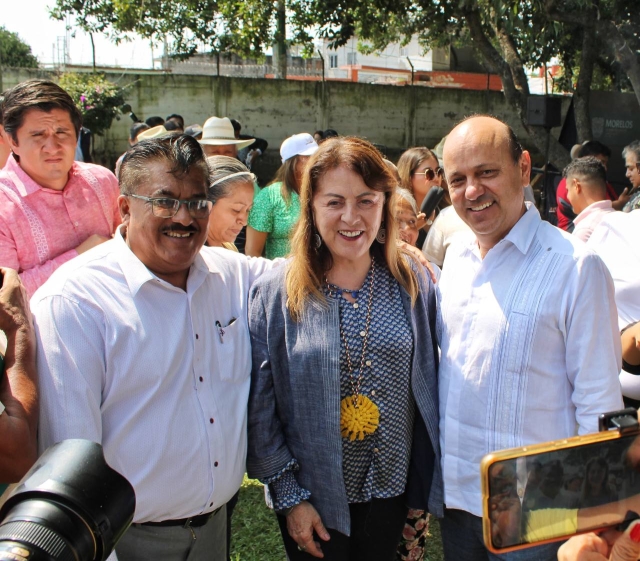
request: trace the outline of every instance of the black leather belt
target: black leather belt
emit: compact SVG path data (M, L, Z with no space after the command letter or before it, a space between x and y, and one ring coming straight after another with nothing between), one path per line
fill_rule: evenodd
M173 527L180 526L186 528L203 526L215 515L220 511L222 507L218 507L218 508L209 513L199 515L184 519L166 520L159 522L147 522L141 523L138 525L157 527Z

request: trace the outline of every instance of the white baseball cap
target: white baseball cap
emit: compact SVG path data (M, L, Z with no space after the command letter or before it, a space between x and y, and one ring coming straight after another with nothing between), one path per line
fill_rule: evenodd
M315 153L319 146L311 135L307 133L300 133L287 138L282 144L280 148L280 152L283 163L294 156L309 156Z

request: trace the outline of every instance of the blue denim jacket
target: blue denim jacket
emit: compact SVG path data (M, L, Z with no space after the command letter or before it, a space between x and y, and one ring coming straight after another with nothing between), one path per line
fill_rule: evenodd
M251 478L267 479L281 471L295 457L300 467L296 475L300 485L311 492L311 502L319 513L326 527L350 535L350 517L343 479L340 425L340 383L339 360L340 353L339 310L337 302L331 299L325 304L314 300L308 303L299 322L293 321L286 308L285 276L287 267L283 266L263 274L252 287L249 298L249 323L252 345L252 376L249 403L247 472ZM426 275L418 274L421 290L415 305L411 306L410 296L402 289L403 304L413 330L414 350L412 361L411 386L419 412L416 420L407 488L407 505L416 508L425 508L440 517L443 509L443 486L440 462L437 373L437 347L435 341L435 294L433 285Z

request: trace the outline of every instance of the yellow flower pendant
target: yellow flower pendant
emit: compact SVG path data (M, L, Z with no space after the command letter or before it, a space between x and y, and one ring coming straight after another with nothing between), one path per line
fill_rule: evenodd
M361 395L345 397L341 402L341 435L351 441L364 439L365 435L374 433L379 425L379 410L376 404L365 396Z

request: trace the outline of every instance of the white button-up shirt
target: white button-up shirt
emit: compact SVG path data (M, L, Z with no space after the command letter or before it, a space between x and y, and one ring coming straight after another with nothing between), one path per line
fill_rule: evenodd
M441 353L439 377L441 445L446 506L482 516L479 463L484 455L493 451L573 436L578 425L580 434L597 431L599 413L623 408L617 375L621 362L621 349L611 277L600 259L582 244L541 219L535 207L529 205L527 211L506 236L481 259L477 243L454 243L448 250L438 287L439 307L437 322Z
M135 522L179 519L211 511L227 502L239 488L245 470L247 406L250 379L251 357L247 318L247 295L253 280L273 263L266 260L249 258L221 248L203 248L189 271L186 292L158 278L132 253L117 230L116 237L59 268L30 301L37 330L40 407L39 443L42 450L66 438L84 438L103 444L107 462L130 481L136 492Z
M640 320L640 209L625 213L616 212L603 219L593 233L587 245L599 255L607 266L612 276L614 282L616 303L618 308L619 328L622 329L630 324Z

